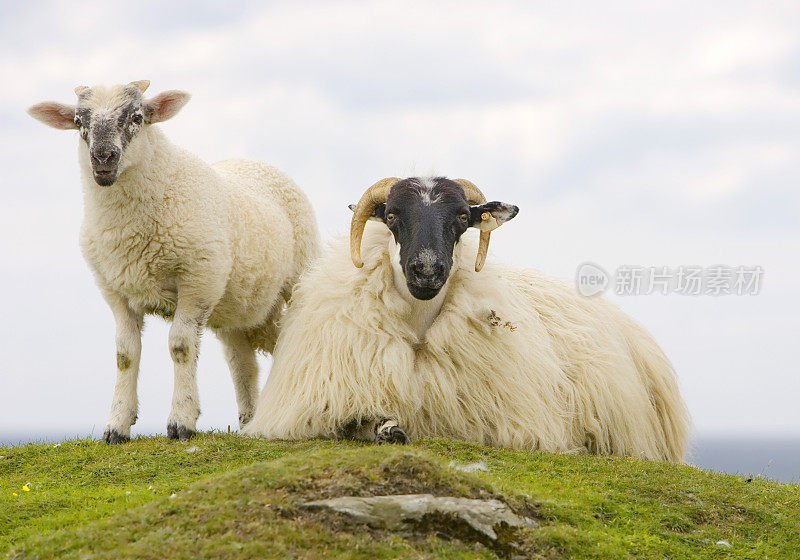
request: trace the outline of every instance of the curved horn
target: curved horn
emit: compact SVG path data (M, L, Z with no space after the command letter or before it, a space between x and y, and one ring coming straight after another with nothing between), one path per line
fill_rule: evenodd
M377 206L385 202L393 185L401 179L392 177L383 179L377 182L373 185L363 194L354 211L351 223L351 234L350 238L351 256L352 262L357 268L361 268L364 264L361 258L361 243L365 226L368 220L373 214Z
M470 205L480 205L486 203L486 198L474 183L465 179L455 179L455 182L463 187L467 200ZM483 268L488 251L489 243L491 234L491 230L481 228L479 244L474 271L478 272Z

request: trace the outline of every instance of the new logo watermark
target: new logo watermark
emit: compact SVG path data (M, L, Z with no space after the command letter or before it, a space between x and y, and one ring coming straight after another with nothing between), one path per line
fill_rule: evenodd
M623 265L610 274L599 265L591 262L585 262L578 266L575 279L576 287L580 294L589 297L601 294L611 288L615 294L623 296L629 295L672 294L695 296L757 295L760 291L764 272L762 266L746 265L733 266L723 265L704 266L694 265L681 265L676 267L658 266Z

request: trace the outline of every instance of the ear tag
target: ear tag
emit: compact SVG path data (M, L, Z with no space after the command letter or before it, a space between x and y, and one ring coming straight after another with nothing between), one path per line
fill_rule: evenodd
M483 212L481 215L481 222L479 228L482 232L490 232L497 228L501 225L493 215L489 212Z

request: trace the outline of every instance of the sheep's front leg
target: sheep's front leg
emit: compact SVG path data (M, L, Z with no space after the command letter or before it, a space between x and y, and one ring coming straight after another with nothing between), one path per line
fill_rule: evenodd
M169 346L174 366L174 385L172 407L167 426L167 434L170 439L188 440L196 433L196 423L200 413L196 374L200 337L209 315L211 307L180 295L171 328L169 332Z
M244 331L217 332L218 339L223 343L225 354L233 380L238 408L239 428L243 428L252 418L258 391L258 366L255 352Z
M337 436L343 439L351 439L361 441L373 441L379 445L388 443L405 444L409 443L409 438L405 432L400 428L395 420L387 417L380 417L378 418L360 418L354 419L342 426L339 430Z
M104 296L114 315L116 326L116 349L117 377L110 415L103 436L104 441L114 444L130 441L130 426L136 422L138 409L137 385L141 353L141 333L143 322L143 313L132 310L127 299L120 295L110 292L104 292Z
M407 444L409 441L407 434L399 427L397 422L389 418L381 418L376 422L375 433L375 441L379 444L391 443L402 444Z

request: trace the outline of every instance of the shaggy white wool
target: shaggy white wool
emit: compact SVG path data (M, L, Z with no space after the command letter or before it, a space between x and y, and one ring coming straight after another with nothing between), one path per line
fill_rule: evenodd
M684 457L690 426L689 414L681 398L672 366L648 332L606 300L582 298L570 284L549 278L535 271L490 264L477 274L473 267L475 244L471 238L456 245L453 269L441 309L422 336L414 318L414 309L397 288L391 263L394 240L384 224L369 223L363 242L364 268L354 268L344 239L310 269L296 287L274 354L274 365L246 433L274 438L336 437L341 427L353 419L391 417L413 438L433 436L455 438L488 445L559 452L583 451L677 461Z

